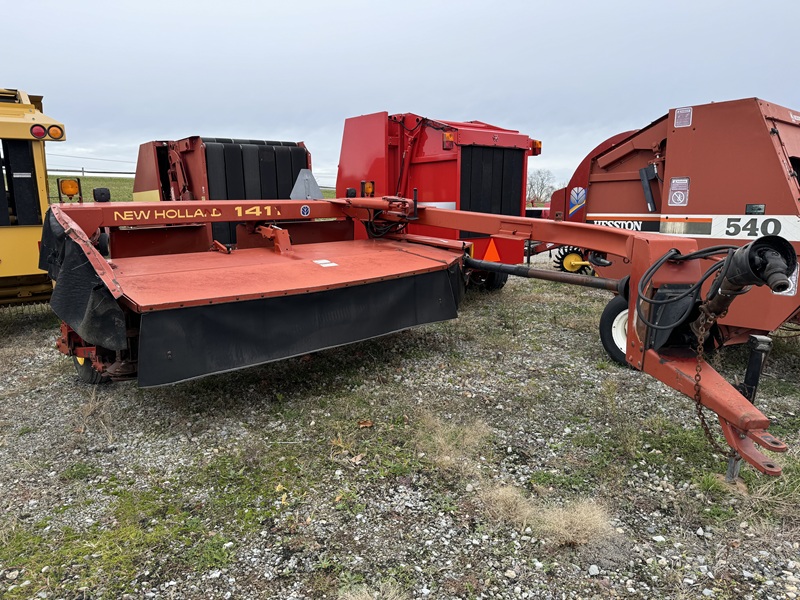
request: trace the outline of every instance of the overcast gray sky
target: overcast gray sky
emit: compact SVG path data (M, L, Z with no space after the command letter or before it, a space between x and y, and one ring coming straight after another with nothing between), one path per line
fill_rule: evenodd
M423 1L310 0L281 2L246 0L33 1L9 3L3 8L2 86L44 95L45 112L66 124L68 142L49 145L49 166L132 170L140 142L197 135L305 141L311 152L316 176L322 185L334 185L344 118L384 110L391 113L410 112L442 120L479 120L520 131L544 142L543 155L531 160L530 167L551 169L559 181L566 181L585 154L612 134L646 125L673 107L755 96L800 110L797 68L797 17L800 4L787 0L565 1ZM86 157L75 160L54 154ZM90 159L129 161L110 163Z

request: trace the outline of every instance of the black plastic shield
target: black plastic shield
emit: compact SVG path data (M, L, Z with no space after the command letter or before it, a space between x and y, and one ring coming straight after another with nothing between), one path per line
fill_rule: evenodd
M450 269L392 280L307 294L153 312L142 314L139 353L139 385L143 387L163 385L261 364L377 337L418 325L455 318L463 290L459 268L453 265Z

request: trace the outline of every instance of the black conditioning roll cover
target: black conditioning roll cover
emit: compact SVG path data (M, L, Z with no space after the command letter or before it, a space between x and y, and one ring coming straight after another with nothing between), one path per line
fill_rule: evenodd
M85 342L111 350L121 350L127 347L125 319L122 309L98 275L79 244L69 236L49 209L44 220L39 261L39 268L45 271L56 284L50 301L51 307L57 316L71 327Z

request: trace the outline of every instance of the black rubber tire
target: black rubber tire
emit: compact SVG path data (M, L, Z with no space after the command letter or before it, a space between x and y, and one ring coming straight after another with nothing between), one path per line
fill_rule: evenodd
M604 309L600 319L599 330L601 342L608 356L614 361L625 366L629 366L626 359L625 346L621 347L615 339L615 329L619 340L621 332L620 328L621 323L618 319L622 319L625 314L625 323L627 323L627 315L629 308L628 303L624 297L618 295L611 300ZM627 331L627 325L625 325L625 331Z
M80 380L86 383L95 385L108 383L111 379L106 375L95 370L93 367L90 360L86 359L85 358L82 365L77 357L73 356L73 364Z
M469 278L469 287L476 289L493 292L502 289L508 280L508 274L504 273L477 271L471 271Z
M108 233L103 232L99 236L95 246L99 253L103 256L107 258L109 257L109 237Z
M507 282L508 278L508 273L499 273L493 272L488 274L484 287L487 291L497 291L503 288Z

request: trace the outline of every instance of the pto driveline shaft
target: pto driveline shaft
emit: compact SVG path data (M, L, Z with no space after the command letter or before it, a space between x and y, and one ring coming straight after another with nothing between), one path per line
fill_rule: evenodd
M551 281L618 292L620 288L620 280L581 275L533 268L522 265L512 265L475 259L468 256L464 260L464 264L467 268L484 271L504 273L517 276Z

